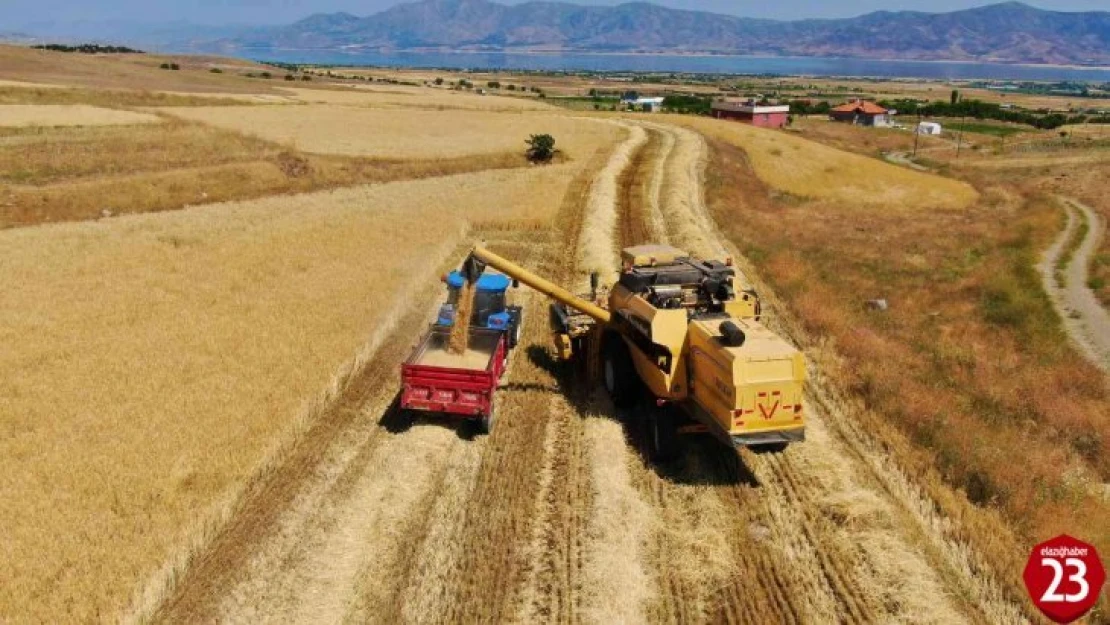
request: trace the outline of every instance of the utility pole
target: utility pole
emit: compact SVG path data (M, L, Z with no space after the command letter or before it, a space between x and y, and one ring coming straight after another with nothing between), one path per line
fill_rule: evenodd
M921 128L921 115L919 111L918 116L918 123L914 130L914 138L913 157L916 157L918 146L919 139Z
M960 128L957 136L956 157L957 161L960 155L962 143L962 137L964 130L965 118L961 117Z

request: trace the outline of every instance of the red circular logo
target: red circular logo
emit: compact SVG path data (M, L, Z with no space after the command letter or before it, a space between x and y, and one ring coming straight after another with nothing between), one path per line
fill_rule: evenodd
M1034 604L1049 618L1057 623L1069 623L1081 617L1089 611L1097 601L1106 577L1106 572L1094 546L1066 535L1062 535L1034 546L1023 574L1024 582Z

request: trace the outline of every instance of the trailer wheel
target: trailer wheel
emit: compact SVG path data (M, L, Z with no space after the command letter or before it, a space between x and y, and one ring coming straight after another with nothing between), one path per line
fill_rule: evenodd
M481 432L486 435L491 435L495 425L495 411L493 407L491 407L490 412L482 416L479 421Z
M648 424L649 452L651 460L657 462L665 462L675 459L678 455L679 450L677 426L675 418L671 408L666 406L650 408L648 415Z
M606 389L616 406L620 408L627 408L632 406L640 399L637 375L626 344L619 336L614 335L609 337L605 344L603 364L603 379Z

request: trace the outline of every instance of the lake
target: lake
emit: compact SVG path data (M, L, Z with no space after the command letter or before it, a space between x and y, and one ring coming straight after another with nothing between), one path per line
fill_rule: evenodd
M1110 68L1080 68L989 63L897 61L843 58L712 56L623 54L549 53L544 54L443 52L367 52L347 53L339 51L260 49L243 49L237 55L255 60L302 64L489 70L598 71L665 72L719 74L831 76L890 78L898 77L932 79L975 79L1110 82Z

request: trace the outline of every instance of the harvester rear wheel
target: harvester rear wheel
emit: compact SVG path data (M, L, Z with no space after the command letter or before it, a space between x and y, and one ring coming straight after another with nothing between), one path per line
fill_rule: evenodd
M760 454L776 454L784 452L788 446L788 442L779 442L777 443L769 443L758 445L752 445L750 448L753 453Z
M677 426L675 416L670 407L666 406L652 407L648 413L648 438L650 459L656 462L664 462L672 460L677 457L679 451Z
M619 336L614 335L606 338L604 349L603 368L603 379L606 389L616 406L620 408L627 408L634 405L640 400L638 378L627 346Z

